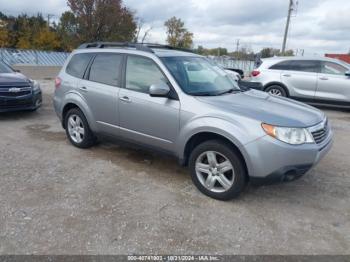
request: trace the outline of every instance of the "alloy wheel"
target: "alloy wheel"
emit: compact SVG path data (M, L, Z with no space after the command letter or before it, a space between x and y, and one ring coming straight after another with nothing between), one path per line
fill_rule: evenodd
M214 151L206 151L201 154L197 159L195 165L195 169L198 179L203 186L208 190L212 192L219 193L225 192L231 188L234 182L235 176L234 169L232 164L229 159L222 154Z
M274 89L269 90L269 92L268 93L272 95L278 96L282 96L282 94L281 90L273 88Z
M74 142L79 144L80 143L83 141L85 133L85 129L83 123L83 122L79 116L74 114L72 115L70 115L68 119L68 130L70 137Z

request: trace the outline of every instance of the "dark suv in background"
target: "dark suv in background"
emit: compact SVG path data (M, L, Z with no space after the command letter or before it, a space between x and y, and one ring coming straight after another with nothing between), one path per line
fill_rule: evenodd
M0 62L0 112L19 111L26 110L33 111L37 109L41 106L42 102L42 95L41 90L39 84L35 81L30 79L25 76L4 63Z

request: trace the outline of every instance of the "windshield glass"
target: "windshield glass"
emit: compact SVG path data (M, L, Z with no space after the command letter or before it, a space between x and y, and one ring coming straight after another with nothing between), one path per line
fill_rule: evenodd
M5 64L0 62L0 73L12 73L13 71L10 67Z
M213 63L202 57L163 57L162 60L184 92L191 95L199 96L201 95L206 96L219 95L235 91L240 91L237 82L221 68Z

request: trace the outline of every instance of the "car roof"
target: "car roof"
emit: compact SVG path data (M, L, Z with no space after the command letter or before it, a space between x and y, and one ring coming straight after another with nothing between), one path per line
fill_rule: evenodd
M133 48L119 48L109 47L107 48L102 48L104 49L99 48L79 49L74 50L74 53L92 53L101 52L105 53L108 52L115 53L119 53L136 54L141 55L143 54L147 56L147 55L152 54L158 57L201 57L203 56L190 52L188 52L176 50L156 49L152 49L154 53L150 53L145 51L132 49Z
M190 56L201 57L201 56L192 52L182 51L176 50L158 49L153 49L155 55L159 57L165 57L182 56Z
M278 61L295 60L307 60L332 61L339 61L339 60L331 58L320 56L274 56L276 57L266 58L260 59L263 61Z
M299 60L297 61L303 60L307 60L322 61L335 62L349 68L349 65L346 63L340 60L332 58L319 56L274 56L276 57L266 58L262 58L261 61L263 62L261 66L261 67L266 68L280 62L284 61L288 61Z
M201 57L200 55L196 54L190 50L178 48L166 45L147 43L139 43L117 42L96 42L92 43L86 43L82 44L79 48L74 51L74 53L80 53L101 52L122 53L135 54L149 56L154 55L158 57L186 56L192 56Z

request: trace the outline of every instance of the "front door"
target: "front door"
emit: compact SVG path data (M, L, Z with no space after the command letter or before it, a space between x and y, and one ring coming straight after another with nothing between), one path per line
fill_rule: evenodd
M151 85L159 83L161 81L168 83L167 79L161 70L154 61L148 58L139 56L129 55L127 59L125 74L125 88L121 89L119 95L119 111L120 131L121 135L128 139L144 144L160 148L169 151L173 151L175 142L177 138L179 130L179 120L180 102L176 100L164 97L151 97L149 94L149 89Z
M330 102L334 102L339 104L350 105L350 77L345 75L345 74L349 69L344 66L334 62L323 62L322 65L321 72L318 78L318 84L315 99L316 101L325 102L325 103Z

